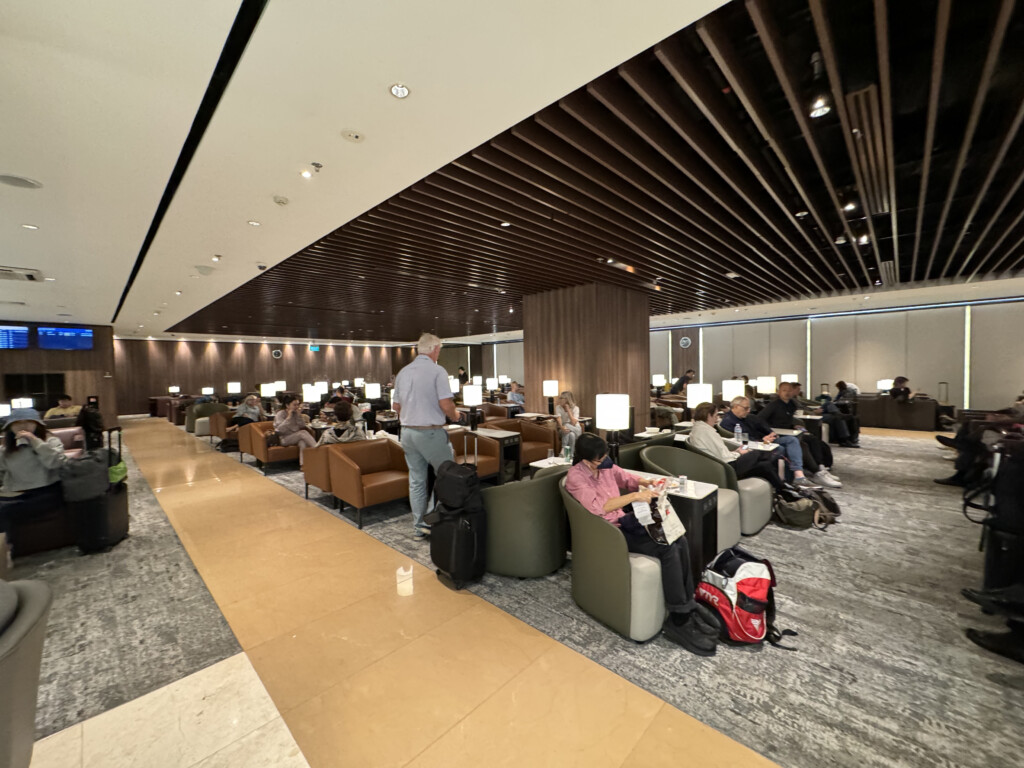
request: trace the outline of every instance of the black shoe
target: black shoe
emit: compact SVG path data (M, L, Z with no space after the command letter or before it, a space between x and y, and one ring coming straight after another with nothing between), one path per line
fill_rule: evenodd
M703 603L697 603L697 606L691 617L691 622L696 622L699 630L705 634L716 637L720 635L722 627L720 619L716 612Z
M936 484L960 487L966 487L966 482L957 474L950 477L938 479L933 479Z
M935 438L941 445L952 448L956 448L955 444L954 439L943 435L936 435Z
M690 652L700 656L714 656L717 648L717 641L715 637L704 634L697 626L697 622L692 619L679 627L673 624L670 617L666 622L663 628L665 636L672 641L682 646Z
M1015 631L1003 632L983 632L969 627L966 631L966 636L974 643L991 652L1024 664L1024 632Z
M961 594L967 599L977 604L990 613L1024 615L1024 584L1015 584L1010 586L991 590L978 590L967 588L961 590Z
M851 441L847 440L843 440L838 443L839 447L846 448L855 448L860 447Z

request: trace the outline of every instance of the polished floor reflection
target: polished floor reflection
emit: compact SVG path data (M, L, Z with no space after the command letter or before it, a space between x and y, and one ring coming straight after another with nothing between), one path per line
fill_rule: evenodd
M288 762L256 762L246 746L269 743L288 750L279 731L260 731L280 715L310 766L622 766L680 765L766 767L772 763L472 594L450 592L426 568L291 493L165 421L153 420L126 423L124 439L229 623L269 698L265 703L257 696L240 710L232 695L210 697L204 718L217 723L239 720L246 729L244 740L225 728L216 740L197 735L189 747L165 747L166 719L194 723L187 698L164 695L159 707L139 703L137 733L119 734L140 743L115 759L93 749L90 735L116 730L114 710L41 742L34 767L56 765L293 765ZM81 762L46 762L50 755L71 755L78 751Z

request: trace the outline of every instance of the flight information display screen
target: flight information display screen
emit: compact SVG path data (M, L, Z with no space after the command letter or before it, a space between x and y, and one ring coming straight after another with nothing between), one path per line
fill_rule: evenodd
M0 325L0 349L24 349L28 347L29 339L29 328L26 326L6 326Z
M93 350L93 329L80 328L37 327L38 348L50 350Z

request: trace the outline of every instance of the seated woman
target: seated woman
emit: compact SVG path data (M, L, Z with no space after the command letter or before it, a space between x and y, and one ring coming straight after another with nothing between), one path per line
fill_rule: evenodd
M582 428L579 422L579 408L571 391L565 390L559 396L555 410L562 443L563 455L567 450L570 458L572 456L577 438L582 434Z
M229 422L229 428L233 427L235 431L240 427L246 424L262 421L266 415L263 411L258 396L254 394L249 394L237 408L234 413L233 417Z
M353 406L346 401L339 401L332 409L338 425L324 430L317 445L326 445L351 442L366 439L364 421L353 419Z
M607 454L609 445L595 433L584 433L576 442L576 463L566 474L565 489L586 509L622 531L629 551L658 558L661 562L661 575L668 614L664 629L666 636L697 655L710 656L715 654L718 630L716 620L708 616L708 610L694 601L694 588L685 536L668 545L655 543L636 518L631 507L632 502L651 501L656 493L646 488L651 484L632 475L612 463Z
M736 446L736 450L731 450L732 442L727 442L718 432L716 428L719 421L717 410L711 403L705 402L699 404L694 411L693 419L694 423L690 435L689 442L696 448L732 466L738 479L757 477L767 480L776 492L785 490L786 486L775 469L776 457L772 451L751 450L743 446Z
M9 546L15 551L17 521L63 504L58 470L66 461L63 444L60 439L48 433L37 411L33 409L13 409L5 425L0 450L0 532L6 533ZM7 552L1 552L0 557L7 557Z
M305 421L300 411L302 403L300 399L293 395L283 395L281 399L281 409L276 413L274 421L274 430L279 437L282 446L299 445L299 463L301 468L303 461L303 453L306 448L316 447L316 440L307 430Z

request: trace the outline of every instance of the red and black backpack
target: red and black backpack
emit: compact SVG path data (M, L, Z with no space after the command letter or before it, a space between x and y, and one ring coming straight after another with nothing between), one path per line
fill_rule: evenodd
M776 581L772 566L767 559L759 558L737 546L721 551L704 571L696 592L696 598L713 610L719 618L725 635L731 640L738 643L756 644L767 640L770 644L790 650L796 650L779 645L784 636L798 634L791 630L779 630L775 625L774 588Z

